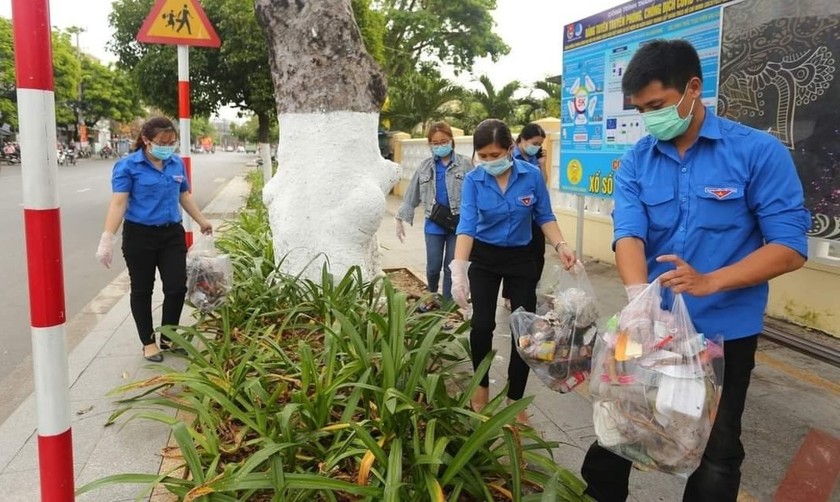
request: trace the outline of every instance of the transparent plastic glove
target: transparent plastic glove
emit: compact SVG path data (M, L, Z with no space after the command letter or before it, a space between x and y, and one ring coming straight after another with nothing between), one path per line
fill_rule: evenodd
M467 272L470 264L470 262L463 260L453 259L449 265L451 272L452 280L452 284L451 288L453 300L463 309L467 309L469 305L468 300L470 288Z
M647 283L627 285L626 284L625 289L628 300L628 302L632 302L638 295L645 291L645 289L650 285Z
M117 239L113 233L107 231L102 233L98 247L95 255L98 261L104 266L109 269L113 259L113 253L114 245Z
M395 229L396 235L400 242L404 242L404 240L406 235L403 221L399 219L395 219Z

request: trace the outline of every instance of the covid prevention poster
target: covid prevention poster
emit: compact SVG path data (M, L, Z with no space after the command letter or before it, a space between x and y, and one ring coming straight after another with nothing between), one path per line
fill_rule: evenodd
M702 100L709 111L771 133L790 150L805 190L806 205L813 215L811 236L840 241L840 74L837 69L840 58L840 3L836 0L741 0L635 0L564 27L560 171L560 191L594 197L612 197L614 187L613 174L622 155L647 133L640 116L620 89L625 68L639 46L652 39L685 39L692 43L700 55L704 82Z

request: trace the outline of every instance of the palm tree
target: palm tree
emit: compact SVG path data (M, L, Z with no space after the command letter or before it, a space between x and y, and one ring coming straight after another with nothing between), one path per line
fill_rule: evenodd
M487 118L494 118L505 121L509 121L515 118L515 113L520 101L513 98L513 94L521 88L520 82L515 80L507 84L497 91L490 80L486 75L481 75L478 80L483 85L483 90L478 90L471 93L473 99L479 103L484 108Z
M392 130L401 130L413 132L422 131L433 121L440 120L452 115L457 106L457 101L463 96L464 92L462 88L443 78L439 74L427 72L416 72L394 79L389 86L389 96L388 105L382 110L382 118L389 121Z

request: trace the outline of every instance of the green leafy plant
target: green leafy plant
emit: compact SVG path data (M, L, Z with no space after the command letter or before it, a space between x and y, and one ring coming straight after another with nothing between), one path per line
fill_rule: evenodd
M213 315L201 317L193 327L162 328L166 335L186 351L187 368L178 371L159 364L161 374L117 388L123 406L112 415L110 421L143 419L164 422L171 427L189 476L175 476L174 471L157 474L120 474L95 481L79 489L81 494L112 483L144 483L143 496L160 484L184 501L369 501L582 500L583 483L551 459L552 444L542 441L532 430L515 425L515 415L529 404L528 398L503 408L501 396L490 402L481 415L468 408L468 401L480 380L464 372L468 360L461 328L452 332L443 328L450 312L422 313L385 278L364 282L358 268L337 279L324 269L319 283L282 274L272 255L264 212L256 209L243 211L218 240L219 247L233 256L236 284L227 304ZM161 407L190 415L187 420L161 412ZM492 356L484 361L480 370L489 368Z

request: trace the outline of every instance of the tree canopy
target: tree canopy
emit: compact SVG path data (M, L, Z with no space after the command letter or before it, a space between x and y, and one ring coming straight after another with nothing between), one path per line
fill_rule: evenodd
M136 88L125 73L104 65L88 55L77 53L69 31L52 31L52 47L56 125L67 127L75 125L79 109L84 113L86 124L91 127L100 119L109 119L124 122L129 121L143 113ZM3 122L17 128L17 114L12 24L8 19L0 18L0 112ZM80 80L83 88L81 103L78 94Z
M470 72L477 58L489 57L494 61L509 52L509 48L500 37L493 32L494 21L490 12L496 8L496 0L373 0L371 6L387 19L384 41L386 60L385 73L390 77L399 77L416 69L423 57L432 58L453 66L456 72Z

